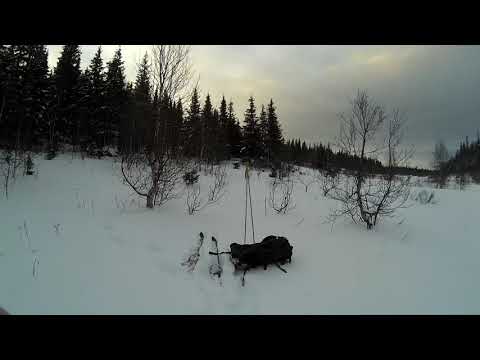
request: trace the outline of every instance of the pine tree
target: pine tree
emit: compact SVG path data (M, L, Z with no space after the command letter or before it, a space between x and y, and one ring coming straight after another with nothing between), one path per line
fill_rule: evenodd
M202 128L201 135L201 144L200 159L209 162L213 159L213 152L215 139L214 137L215 127L213 113L213 108L211 102L210 96L208 93L202 110L201 127Z
M81 74L78 84L78 91L79 99L78 104L79 118L77 124L77 128L75 132L78 136L78 142L80 146L82 152L87 152L88 146L94 142L93 137L93 133L94 129L90 129L90 112L91 108L90 103L91 90L90 81L90 74L89 69L85 69Z
M158 121L160 138L160 142L165 150L173 150L173 142L177 124L174 118L174 108L172 99L165 92L158 100Z
M10 87L10 72L11 62L9 48L4 45L0 45L0 140L6 141L8 139L6 123L6 115L8 111L8 106L7 106Z
M137 74L134 88L135 100L140 103L150 103L151 101L152 91L151 93L152 87L150 81L150 65L148 61L148 56L149 55L145 54L141 62L138 66Z
M262 105L262 108L260 113L259 122L260 133L261 143L261 150L262 156L264 155L268 157L268 151L270 142L269 137L267 115L265 111L264 105Z
M273 100L271 100L268 106L267 111L267 122L268 126L267 137L267 153L269 159L275 159L279 157L283 144L284 140L283 139L282 132L276 113L276 109L274 105Z
M42 134L40 132L42 126L41 122L45 121L46 113L46 107L48 87L48 77L49 73L48 64L48 53L45 45L28 45L26 48L26 56L27 56L23 78L22 95L25 119L24 138L23 144L25 149L29 149L33 143L37 144Z
M222 98L220 105L220 109L218 117L218 133L217 137L218 145L218 158L222 160L227 158L229 155L229 150L227 146L228 140L228 135L229 121L227 109L227 105L224 95Z
M220 122L220 115L218 110L214 108L213 113L212 122L210 128L210 133L209 137L212 145L211 155L211 159L215 162L219 161L224 158L223 150L224 148L222 140L222 128Z
M256 110L254 102L254 98L251 96L249 99L249 106L245 112L244 125L243 129L244 151L245 155L251 158L257 158L260 154L260 133L259 131L258 120L256 116Z
M184 123L183 137L185 141L185 152L187 156L199 156L201 148L201 118L200 103L197 89L195 88L192 95L189 108L187 112L187 117Z
M152 87L150 81L150 65L148 59L148 54L145 54L141 61L138 65L135 83L132 90L131 108L129 113L130 117L126 127L128 130L122 137L130 152L138 152L147 144L148 136L151 132L153 117L152 96Z
M123 117L125 116L126 110L125 104L126 100L126 84L124 72L124 65L120 48L118 48L115 53L111 61L107 63L106 86L106 99L109 118L109 121L107 129L107 139L109 144L114 144L118 141L119 133L119 127Z
M26 95L24 87L25 85L25 77L27 62L27 45L11 45L4 51L5 71L4 75L5 79L3 84L4 90L4 100L2 116L3 119L2 134L5 138L6 143L9 149L15 149L15 154L19 151L22 146L22 135L24 131L25 123L25 100L24 95Z
M56 87L56 92L57 104L56 109L57 115L56 127L60 136L60 141L65 142L74 143L75 130L78 116L77 109L79 97L79 81L81 73L80 66L80 58L81 54L79 45L64 45L56 66L54 71L54 75Z
M99 47L94 57L91 61L88 71L89 81L88 101L89 107L89 138L98 148L107 145L107 139L109 126L107 116L108 116L106 104L106 82L101 47Z
M183 145L182 130L184 128L183 109L183 105L181 99L179 99L177 103L174 106L174 118L175 124L173 138L173 148L175 152L175 153L179 153L180 152L178 151L183 149Z
M3 115L5 107L6 100L6 96L7 88L6 89L7 81L7 62L8 56L7 58L8 48L4 45L0 45L0 124L2 124Z
M137 135L133 126L135 119L135 108L134 87L132 82L127 82L125 90L125 115L120 118L119 135L119 150L121 154L128 154L134 152L138 150L133 146L137 138Z
M0 76L1 80L0 91L0 125L3 121L2 131L8 143L18 150L29 150L33 141L37 142L40 138L39 129L41 129L41 122L46 112L46 99L48 83L48 55L45 45L12 45L0 47Z
M46 114L45 121L39 123L40 128L39 131L41 134L45 134L46 138L47 148L49 155L49 159L53 158L58 150L58 141L60 137L59 130L57 124L57 109L58 103L57 94L57 90L55 78L53 71L50 71L47 77L46 96L45 106L46 108Z
M228 108L227 142L227 146L230 156L238 157L240 156L240 152L242 141L242 131L238 119L236 119L232 101L230 101Z
M157 89L155 89L151 109L151 115L148 120L147 127L147 135L146 140L148 146L158 145L159 139L161 138L161 134L159 133L161 129L160 124L160 98Z

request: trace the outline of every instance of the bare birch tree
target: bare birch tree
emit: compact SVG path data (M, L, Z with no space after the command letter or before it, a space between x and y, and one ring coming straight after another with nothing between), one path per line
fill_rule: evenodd
M393 215L395 211L405 205L410 193L410 177L395 175L396 167L405 165L412 155L412 150L402 150L400 146L403 139L404 118L398 110L394 110L391 114L387 115L383 107L373 102L365 91L359 91L352 103L350 114L341 116L341 125L338 145L342 152L359 157L359 163L352 176L345 176L340 179L325 179L331 182L324 187L330 189L325 195L340 202L341 207L330 214L330 219L333 220L340 216L350 216L354 222L365 223L369 230L376 225L379 218ZM365 162L368 157L377 157L383 155L385 159L384 173L379 177L375 177L368 173ZM383 143L379 141L379 137L384 129L385 133Z
M152 124L149 142L142 151L135 153L127 153L122 156L121 168L124 181L139 195L146 198L146 206L151 209L156 205L160 205L177 196L176 186L181 179L185 169L186 163L179 153L175 153L167 147L167 120L154 116L151 120ZM172 100L178 100L191 81L192 77L192 71L190 59L190 47L182 45L152 45L151 58L151 76L154 88L160 96L164 96ZM160 130L163 124L162 137Z

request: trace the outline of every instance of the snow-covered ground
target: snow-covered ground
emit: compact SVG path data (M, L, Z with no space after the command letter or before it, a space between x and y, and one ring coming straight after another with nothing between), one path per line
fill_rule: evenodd
M227 250L231 242L243 242L245 191L243 169L236 170L229 166L228 192L220 202L192 216L187 214L183 197L154 210L144 208L144 200L134 196L118 175L118 165L111 160L83 160L64 155L50 161L37 157L35 161L37 176L18 177L7 198L0 196L0 306L14 314L480 314L480 224L479 220L480 186L470 186L466 191L450 190L435 190L436 205L421 205L413 201L411 207L400 211L398 218L384 221L372 232L347 220L332 225L324 221L335 202L324 198L315 183L306 193L303 184L296 185L294 196L295 208L286 215L275 214L269 207L265 215L265 197L268 192L269 173L253 174L251 179L256 239L272 234L286 236L294 247L292 263L284 265L287 275L275 267L247 272L245 288L224 254L224 272L220 282L210 277L208 267L216 258L208 254L211 236L218 238L220 250ZM180 264L188 251L196 242L200 231L206 236L199 263L194 273L187 273Z

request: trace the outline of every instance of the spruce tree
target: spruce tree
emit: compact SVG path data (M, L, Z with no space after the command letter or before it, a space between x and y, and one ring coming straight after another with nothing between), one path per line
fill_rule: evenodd
M93 133L94 129L90 129L90 112L91 108L90 103L91 90L90 81L90 73L88 69L85 69L81 74L78 85L78 91L79 99L78 103L79 117L77 124L77 128L75 132L78 137L78 142L80 146L82 152L87 152L88 146L93 143Z
M218 145L218 155L219 159L224 159L228 157L229 153L229 149L227 148L228 138L228 131L229 123L227 108L227 104L224 96L222 96L218 118L218 133L217 137Z
M134 87L132 82L127 82L125 90L125 114L120 118L119 135L119 151L123 154L130 154L137 150L134 147L134 140L137 136L132 125L135 119L135 108L134 91Z
M9 54L9 48L4 45L0 45L0 139L5 141L8 137L4 120L5 120L7 111L7 106L9 91L9 85L10 81L9 69L11 65L11 62Z
M182 150L184 145L183 142L182 134L182 130L184 127L183 111L183 107L181 99L179 99L177 103L174 106L174 114L175 128L173 139L173 148L176 154L180 150Z
M201 144L200 159L209 162L212 160L213 155L214 143L215 139L214 137L215 127L213 114L213 110L211 102L210 96L211 95L207 94L204 105L202 110L201 125Z
M38 132L41 127L40 123L46 112L46 92L48 85L48 74L47 51L45 45L11 45L0 47L0 121L3 125L1 130L8 144L18 150L28 150L34 140L38 141L40 137Z
M78 113L77 109L79 98L79 81L81 73L80 66L80 58L81 54L79 45L64 45L56 66L54 72L56 88L57 106L56 105L57 115L56 127L58 130L61 142L68 142L73 144Z
M108 123L106 101L106 85L104 68L101 47L99 47L94 57L91 61L88 71L89 79L89 93L88 97L89 101L89 131L90 139L96 146L97 147L102 147L107 145L107 139L109 127Z
M270 145L268 128L267 115L265 111L264 105L262 105L262 106L259 119L259 124L261 143L261 152L262 156L266 156L268 160L269 150L269 143Z
M4 55L5 67L5 79L3 84L4 92L4 101L2 115L2 134L5 138L6 143L9 149L15 149L15 153L21 148L25 123L25 100L24 95L26 95L24 87L25 85L25 77L27 61L27 45L11 45L6 48Z
M228 143L227 147L231 156L238 157L240 156L240 152L242 141L242 131L238 119L236 119L232 101L230 101L228 108L228 118L227 143Z
M257 158L260 154L260 144L261 142L257 116L256 115L256 108L254 102L254 98L251 96L249 99L249 106L245 112L244 125L243 130L244 150L244 154L251 158Z
M109 120L107 128L107 137L109 145L117 143L119 136L119 128L122 117L124 117L126 113L126 84L124 72L124 65L120 48L118 48L115 53L111 61L107 63L106 86L106 98Z
M129 151L134 152L140 151L147 142L147 136L151 132L147 129L151 128L153 112L152 101L152 87L150 81L150 65L148 59L148 54L145 54L141 61L138 65L135 83L132 92L132 101L130 115L130 121L128 121L128 132L122 137L127 144Z
M223 151L222 132L220 121L220 117L218 109L214 109L213 112L212 120L209 137L211 142L211 159L215 162L220 161L224 156Z
M187 112L187 116L184 123L183 137L185 141L185 152L187 156L199 156L201 148L201 118L200 103L196 87L193 92L189 107Z
M275 159L279 157L282 147L284 142L282 132L276 113L276 109L274 105L273 100L271 100L268 106L267 111L267 122L268 126L267 137L267 151L269 159Z
M40 131L42 128L42 122L44 122L46 117L46 107L48 87L48 77L49 73L48 64L48 53L45 45L28 45L26 48L26 62L23 76L22 95L25 119L24 120L25 127L23 137L23 145L25 149L29 149L32 144L37 145L42 135Z

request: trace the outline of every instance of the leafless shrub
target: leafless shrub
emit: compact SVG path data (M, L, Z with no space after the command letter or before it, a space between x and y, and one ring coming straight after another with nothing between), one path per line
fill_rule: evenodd
M226 166L222 165L223 166L216 166L213 172L213 182L209 186L209 190L205 201L201 196L201 185L197 183L189 186L187 186L187 193L186 202L188 214L192 215L196 212L200 211L206 207L211 205L217 202L224 196L225 192L225 188L227 184L227 177Z
M210 185L209 190L208 197L208 201L213 202L217 202L225 193L225 188L227 184L227 173L225 165L216 166L213 172L214 179L212 184Z
M324 171L319 171L316 175L318 183L320 184L321 190L324 196L327 196L331 190L337 187L338 187L340 180L341 177L338 171L330 170L326 170Z
M430 194L425 190L421 190L413 199L423 205L436 203L436 201L434 199L434 191L431 191Z
M200 257L200 250L203 244L204 238L204 236L202 232L199 234L199 238L197 244L191 250L189 254L186 258L181 264L182 266L186 267L188 272L192 272L194 271Z
M294 208L295 206L292 201L292 196L293 192L294 184L293 180L287 177L280 179L276 178L271 182L270 187L269 200L271 208L275 210L278 214L285 214Z
M295 174L295 178L298 183L302 184L305 188L305 192L309 192L308 191L309 186L317 182L319 180L318 179L315 173L308 171L308 173L304 173L298 170Z
M13 180L14 181L18 170L24 163L21 158L22 154L19 150L6 150L0 153L0 174L3 179L3 185L6 197L8 198L9 191L9 186Z
M400 150L405 120L397 109L391 115L387 115L382 107L374 103L365 91L361 91L352 102L351 113L347 116L341 116L341 125L338 146L345 153L359 157L359 164L351 176L346 176L336 183L332 180L329 184L327 195L340 203L340 208L331 213L329 219L333 221L340 216L350 216L354 222L365 223L369 230L376 225L378 218L392 216L396 210L405 206L410 194L410 177L395 175L394 170L398 166L404 165L412 155L412 150ZM379 156L382 152L385 157L386 163L384 174L378 178L371 176L365 166L366 157ZM382 146L377 142L379 134L384 126L386 127L386 133Z
M122 158L121 169L124 182L128 185L139 195L146 198L148 208L153 208L155 205L160 206L166 202L177 197L176 187L181 180L186 165L183 160L172 155L165 151L150 151L146 150L140 153L124 154Z
M191 215L198 211L203 207L202 204L203 202L200 196L201 194L200 184L194 184L192 185L187 187L187 193L186 202L188 214Z

